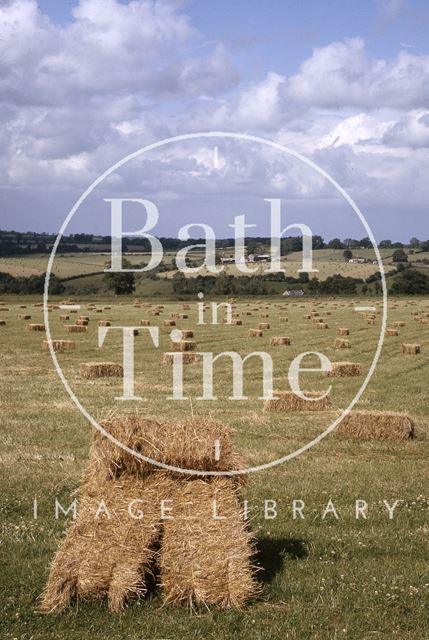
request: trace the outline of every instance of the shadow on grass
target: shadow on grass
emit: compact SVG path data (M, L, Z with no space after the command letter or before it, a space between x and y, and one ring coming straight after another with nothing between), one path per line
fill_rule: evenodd
M308 549L305 540L294 538L269 538L262 538L258 540L257 545L256 561L261 569L258 575L259 581L265 584L272 582L276 575L282 571L283 565L286 558L301 559L308 556Z

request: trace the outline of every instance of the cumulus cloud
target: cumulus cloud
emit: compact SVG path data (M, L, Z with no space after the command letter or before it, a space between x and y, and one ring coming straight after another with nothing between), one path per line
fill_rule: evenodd
M192 24L181 3L170 0L132 0L125 5L116 0L81 0L72 10L72 19L64 25L53 24L39 9L35 0L11 0L0 3L0 167L4 189L34 190L42 185L45 189L84 188L104 169L141 145L178 133L214 129L261 134L271 137L319 162L359 199L369 202L409 202L409 185L413 185L414 204L425 203L428 163L426 150L429 145L429 56L400 51L393 59L373 58L361 38L345 39L314 50L291 75L285 73L281 63L262 77L240 76L230 52L222 43L207 42ZM147 166L146 185L158 175L159 191L171 197L175 189L193 192L197 175L201 191L217 192L227 180L229 192L246 184L262 197L264 191L295 198L328 197L324 186L317 177L309 178L303 188L300 171L290 166L279 166L266 152L251 160L243 150L232 149L228 163L221 155L218 176L213 180L212 151L210 145L202 145L185 156L178 153ZM398 0L388 0L383 4L385 13L394 18L403 4ZM129 184L117 178L117 189ZM13 197L7 201L13 210Z

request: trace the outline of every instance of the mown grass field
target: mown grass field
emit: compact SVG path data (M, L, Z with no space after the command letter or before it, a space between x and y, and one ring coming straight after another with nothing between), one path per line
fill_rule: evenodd
M69 519L54 517L54 497L69 505L88 457L91 428L69 398L55 371L50 354L42 349L43 333L26 331L27 320L18 320L18 314L31 314L31 322L42 322L42 309L33 307L36 298L4 297L0 316L7 324L0 327L2 342L1 394L2 414L1 425L2 603L1 632L7 640L103 638L139 640L144 638L275 639L350 639L397 638L401 640L429 639L428 494L429 412L427 406L429 325L415 322L412 313L429 314L429 299L390 299L388 326L403 320L398 337L387 337L376 371L357 409L406 411L416 419L416 439L405 443L345 440L333 433L307 453L283 465L250 476L242 494L250 504L250 523L258 540L262 596L241 611L200 610L191 615L186 609L163 607L159 592L131 605L121 617L109 614L105 603L80 603L64 614L44 617L36 612L37 600L46 580L49 565ZM86 310L91 298L83 299L81 313L91 317L86 334L66 335L58 308L49 313L52 337L76 340L76 351L57 356L74 392L97 419L119 404L113 399L121 393L121 380L81 380L78 364L93 360L122 362L120 332L110 332L102 349L97 348L97 320L110 320L113 325L139 325L141 318L161 327L160 349L152 347L143 329L136 338L136 391L147 400L120 404L119 410L172 417L210 415L235 426L236 445L247 465L261 464L291 452L322 431L355 394L364 378L327 378L318 374L302 375L302 389L321 390L332 384L332 411L280 414L262 412L260 368L256 358L245 366L247 401L231 401L231 371L227 360L217 363L215 378L216 401L201 401L201 365L185 366L187 400L173 402L165 400L171 391L171 369L161 364L162 352L170 350L169 330L162 322L176 312L190 316L177 322L177 327L194 329L198 351L236 351L242 355L264 349L273 355L275 390L288 390L287 374L290 361L303 351L318 350L333 360L358 361L366 374L373 357L380 328L381 314L373 326L353 310L355 305L374 305L374 299L240 300L233 309L244 325L196 325L196 301L187 301L192 309L183 311L181 302L166 300L161 315L152 316L152 306L133 307L131 298L93 298L102 313ZM334 350L335 337L339 326L350 327L351 350ZM277 519L265 520L263 510L264 500L277 500ZM401 356L401 342L420 343L421 355ZM368 520L355 520L355 500L368 501ZM248 338L248 330L263 321L272 324L261 338ZM292 520L293 499L305 501L305 519ZM305 317L313 309L330 325L319 330ZM291 346L269 347L271 336L290 336ZM331 498L340 518L321 515ZM390 521L383 500L400 501ZM33 499L39 501L38 520L33 519Z
M345 263L341 250L322 249L313 251L313 257L315 268L319 269L317 276L320 280L324 280L329 276L339 273L343 275L359 278L366 278L378 270L378 264L353 264ZM83 275L103 270L110 257L109 252L97 253L62 253L60 248L55 259L53 271L59 279ZM0 258L0 271L9 273L14 276L20 276L41 275L47 271L48 258L47 254L30 254L19 256L7 256ZM288 276L297 277L298 271L302 266L302 255L299 251L286 256L282 262L282 266ZM139 253L131 253L126 256L131 263L136 265L144 261L146 264L149 260L149 254ZM356 255L370 259L376 259L373 249L361 249L354 251ZM242 275L235 265L224 265L225 274L234 275ZM387 266L390 262L392 249L381 249L381 256ZM165 252L163 258L165 264L174 263L175 256L174 252ZM252 265L257 269L256 274L262 274L267 269L267 265L263 263ZM203 254L195 250L190 256L197 260L202 258ZM176 271L165 272L165 277L172 277ZM227 251L227 255L233 255L233 251ZM205 275L204 270L200 270L200 275ZM416 254L416 257L423 256L423 254Z

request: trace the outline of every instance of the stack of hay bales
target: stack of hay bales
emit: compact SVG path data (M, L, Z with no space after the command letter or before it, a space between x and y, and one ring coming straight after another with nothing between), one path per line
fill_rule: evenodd
M360 376L362 373L362 369L360 363L346 362L332 362L332 369L328 372L328 376L333 377L351 377Z
M40 323L31 323L27 325L27 330L32 331L45 331L45 325Z
M402 344L402 354L409 355L413 355L420 354L421 350L421 348L420 344L414 343L406 343Z
M82 377L88 379L98 378L105 377L123 377L123 366L116 363L108 362L89 362L87 363L80 363L80 372Z
M79 492L79 512L53 561L48 581L41 598L41 611L56 612L68 607L73 597L94 600L107 596L111 611L120 612L130 597L145 595L157 567L165 601L191 606L216 604L223 607L240 606L258 592L252 565L253 543L242 514L239 499L239 481L231 476L186 476L173 470L157 468L117 446L98 430L94 435L88 464ZM104 429L128 448L172 467L228 472L239 468L239 462L233 449L230 430L222 423L201 419L192 419L181 422L171 422L131 415L120 418L110 418L102 423ZM110 516L94 517L102 500ZM130 505L134 502L133 510L143 512L142 516L130 517ZM162 514L161 505L167 503L169 512Z
M265 401L264 406L264 412L271 412L298 411L322 411L327 410L331 407L332 403L329 395L321 397L319 393L311 391L302 391L303 395L310 399L305 400L291 391L282 392L278 391L274 393L274 397Z
M87 331L87 326L85 325L73 324L75 325L64 325L64 330L68 333L82 333Z
M350 341L345 339L340 338L336 338L335 341L335 348L338 349L350 348Z
M385 440L404 441L414 437L414 422L407 414L384 411L353 411L344 417L337 428L338 435L351 438L374 440Z
M250 338L251 337L263 337L263 331L260 329L250 329L248 334Z
M270 342L271 346L280 346L284 345L288 346L292 343L289 337L281 336L283 337L273 337Z
M75 349L75 342L71 340L65 340L59 339L57 340L51 340L51 346L55 352L70 351ZM43 349L49 350L49 341L45 340L43 343Z

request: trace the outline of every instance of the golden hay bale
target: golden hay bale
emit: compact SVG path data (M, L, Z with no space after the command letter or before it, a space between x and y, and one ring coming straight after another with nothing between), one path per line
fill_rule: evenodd
M402 354L411 355L413 355L421 353L421 348L420 344L415 343L411 343L407 344L408 343L403 343L401 348L402 350Z
M339 336L345 335L349 335L350 333L350 332L349 328L343 327L339 327L337 332Z
M258 324L258 329L262 330L266 330L270 329L270 324L268 323L262 322Z
M273 337L272 339L271 337L270 345L273 346L290 345L291 341L289 337Z
M167 326L165 327L172 326L176 326L176 324L175 320L164 320L163 322L163 326Z
M107 377L123 377L123 369L122 365L110 362L90 362L86 363L80 363L80 373L83 378L89 379Z
M335 345L334 345L336 349L343 349L350 348L350 341L348 340L343 339L339 338L336 338L335 341Z
M188 317L188 314L182 314L184 313L180 314L179 315L179 319L188 319L189 315Z
M0 307L0 311L8 311L11 310L7 307Z
M394 321L393 324L395 327L403 327L405 326L405 322L401 321Z
M90 319L89 316L85 315L80 315L79 318L79 320L85 320L89 322Z
M368 319L367 322L368 325L375 325L375 319Z
M425 325L429 323L429 320L426 318L421 318L420 320L420 324L424 324Z
M111 326L111 322L106 320L102 320L98 321L98 326L101 327L107 327Z
M200 479L191 481L182 480L176 493L174 519L165 520L160 559L160 579L166 603L182 603L191 607L195 605L217 605L221 607L240 607L259 591L253 576L251 561L255 551L250 534L243 518L234 481L230 478L216 477L209 481Z
M248 334L250 338L251 337L262 337L263 335L263 331L259 329L250 329Z
M98 313L102 313L103 311L103 309L99 308L95 309L95 312Z
M180 361L184 364L194 364L197 360L197 356L190 352L180 353L181 357ZM167 365L173 364L174 360L174 355L176 354L170 353L164 353L162 363Z
M241 326L243 323L241 319L233 319L232 321L232 325L237 326Z
M319 392L303 391L303 394L309 398L316 398L313 400L304 400L291 391L274 391L275 398L266 400L264 404L264 411L269 412L300 411L321 411L329 409L332 404L330 397L328 396L321 398Z
M65 332L72 333L82 333L87 331L87 326L83 325L73 324L75 325L64 325L64 328Z
M346 362L332 362L332 366L331 370L326 374L331 377L351 377L360 376L362 373L362 369L360 363Z
M414 424L411 418L407 414L384 411L354 411L345 416L337 428L337 434L346 437L359 439L404 441L414 437Z
M142 417L135 414L120 416L110 416L100 424L107 432L133 451L137 451L147 458L176 467L208 471L217 470L222 471L242 468L240 462L233 448L231 428L220 422L201 417L182 420L162 420L155 417ZM111 478L125 470L141 476L153 471L154 467L148 462L141 460L115 444L101 432L94 430L91 448L91 464L88 468L88 475L103 473L105 478ZM214 444L219 441L219 450Z
M31 315L25 314L19 314L18 317L18 319L23 320L29 320L31 319Z
M18 305L18 308L22 309L26 309L27 307L27 305L21 304L22 305Z
M390 336L391 337L400 335L397 329L393 328L386 328L386 336Z
M69 351L75 349L75 342L71 340L63 340L59 339L57 340L51 340L52 349L56 352ZM45 340L43 343L43 348L48 351L49 348L49 341Z
M329 327L328 323L322 322L320 322L316 325L318 329L328 329Z
M145 319L141 320L140 321L140 326L150 326L150 321Z
M152 311L152 315L154 316L158 316L160 315L160 311Z
M83 319L77 319L75 323L78 326L87 326L89 324L89 320Z
M84 482L79 492L79 506L78 517L69 528L65 538L52 563L47 584L41 596L40 611L46 613L59 612L69 606L73 598L78 597L84 600L97 600L107 595L111 612L121 612L128 598L145 595L147 588L147 580L152 578L152 567L156 558L156 545L161 532L160 501L171 498L174 481L164 473L159 472L142 479L125 473L114 481L106 482L102 477L91 483ZM100 510L100 504L104 505L107 512ZM143 517L138 518L139 510L143 510ZM130 505L134 505L131 512L135 517L130 516Z
M27 330L32 331L45 331L45 325L40 323L31 323L27 325Z
M6 321L4 320L0 320L0 326L4 326L6 325Z
M188 304L182 304L181 306L183 310L190 310L190 305Z
M194 351L196 347L196 343L195 341L187 340L179 340L181 341L174 342L172 343L173 351Z
M106 310L111 310L111 306L104 306L103 309Z
M183 339L193 338L194 336L194 331L192 330L184 329L180 329L182 338Z
M69 315L60 315L59 318L60 321L65 321L69 320Z
M286 316L281 316L279 319L279 320L281 323L285 323L289 321L288 317Z

